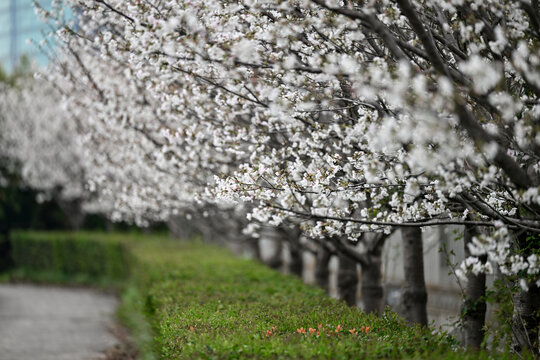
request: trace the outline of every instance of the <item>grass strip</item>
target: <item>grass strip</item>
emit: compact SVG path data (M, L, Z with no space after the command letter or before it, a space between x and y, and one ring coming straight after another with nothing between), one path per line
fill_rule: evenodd
M223 248L196 241L187 242L175 241L166 238L130 234L54 233L18 233L13 238L14 257L19 268L34 271L54 270L75 277L90 271L95 282L100 276L121 278L119 289L122 293L122 304L119 310L119 318L130 328L143 360L166 359L327 359L431 358L466 359L516 358L514 354L467 351L460 349L455 339L445 333L433 333L428 329L408 325L396 315L389 311L378 317L347 306L344 302L329 298L321 289L305 284L297 277L281 274L253 261L236 257ZM64 257L63 243L78 260ZM85 262L102 261L106 264L90 265ZM106 250L98 250L94 244L101 244Z

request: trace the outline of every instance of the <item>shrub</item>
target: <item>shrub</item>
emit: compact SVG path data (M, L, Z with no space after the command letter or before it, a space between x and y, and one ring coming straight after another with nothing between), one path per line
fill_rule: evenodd
M129 267L128 254L125 248L125 243L101 234L78 233L14 232L11 236L12 256L16 270L32 273L44 273L60 274L71 277L80 276L85 276L91 279L105 278L112 279L122 279L128 277Z

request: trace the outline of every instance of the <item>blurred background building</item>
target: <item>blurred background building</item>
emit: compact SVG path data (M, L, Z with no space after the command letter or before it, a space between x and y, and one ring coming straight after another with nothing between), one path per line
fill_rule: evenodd
M33 0L0 0L0 65L6 70L12 70L18 63L23 55L27 56L39 65L45 65L48 60L46 54L39 50L38 45L44 37L45 33L48 29L46 24L42 22L36 14L34 9ZM52 0L39 0L40 5L47 9L51 6ZM34 43L29 43L27 39L32 39Z

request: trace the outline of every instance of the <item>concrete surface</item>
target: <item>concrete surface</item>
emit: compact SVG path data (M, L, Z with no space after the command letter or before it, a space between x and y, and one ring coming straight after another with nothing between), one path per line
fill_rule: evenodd
M87 289L54 287L17 284L0 284L0 360L88 360L103 359L104 351L114 346L118 341L109 330L114 322L113 318L117 305L117 300L114 296Z

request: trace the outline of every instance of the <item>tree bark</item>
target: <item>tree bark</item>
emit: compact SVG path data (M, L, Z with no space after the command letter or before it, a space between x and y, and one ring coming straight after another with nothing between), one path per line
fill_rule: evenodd
M0 271L7 271L13 267L13 261L11 255L11 249L10 234L7 225L4 230L0 225Z
M417 323L426 326L428 325L426 308L427 302L427 293L425 283L423 259L423 252L422 233L420 227L402 227L401 231L403 246L403 252L404 274L405 280L403 290L403 314L406 320L410 323Z
M302 232L298 226L294 226L290 227L280 226L277 231L281 234L281 238L288 243L290 257L289 272L298 276L302 278L303 272L303 268L302 247L300 243L300 239Z
M259 244L259 240L256 238L250 238L246 240L246 245L249 250L248 250L253 256L255 260L262 261L262 258Z
M339 255L338 285L338 288L340 296L348 305L352 306L356 306L357 302L357 291L358 283L357 266L357 262L344 255Z
M467 277L467 283L465 288L464 301L462 308L464 331L463 345L467 347L478 349L481 347L485 334L484 326L487 306L485 298L486 282L486 275L482 273L475 275L471 273ZM465 258L471 256L468 245L472 243L472 239L477 233L477 228L469 225L465 227L464 236L464 242ZM479 260L484 263L488 258L482 255Z
M361 283L361 289L363 309L366 313L373 312L377 314L380 314L383 307L384 299L384 293L382 283L382 273L381 268L382 260L381 256L370 257L370 264L367 266L362 266Z
M282 270L283 264L283 258L282 254L283 248L283 240L273 239L274 244L275 242L276 248L274 252L271 257L267 260L267 265L272 268L278 270Z
M520 351L527 348L537 355L539 354L540 301L540 289L536 284L531 283L528 290L521 290L513 296L514 308L514 312L512 321L513 339L513 347L515 351ZM526 256L531 255L532 251L537 250L537 244L531 244L530 236L536 239L536 234L523 233L517 236L517 240L519 248L524 249L528 249L524 255Z
M195 220L186 218L183 214L169 218L167 222L168 227L170 236L176 239L187 240L193 238L198 232L195 225Z
M368 249L367 254L367 262L360 262L362 271L361 276L361 298L364 312L372 312L379 314L382 312L384 303L384 292L382 280L382 252L384 244L388 236L387 234L377 233L366 233L364 236L365 243Z
M329 263L332 255L330 251L326 248L320 245L317 254L316 259L315 272L315 276L316 284L323 289L328 293L329 289Z
M539 340L538 342L540 319L539 315L540 303L540 289L534 284L530 286L528 291L520 291L513 296L514 304L513 327L514 340L513 338L513 349L518 352L524 349L529 349L538 355L539 351Z
M289 269L290 273L294 274L302 278L303 272L303 262L302 251L299 243L289 242L289 248L291 261L289 265Z
M65 215L70 225L71 229L77 231L81 229L84 224L86 218L86 214L82 211L81 204L81 200L64 200L58 197L56 201L59 207Z

